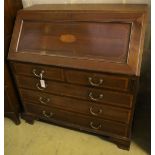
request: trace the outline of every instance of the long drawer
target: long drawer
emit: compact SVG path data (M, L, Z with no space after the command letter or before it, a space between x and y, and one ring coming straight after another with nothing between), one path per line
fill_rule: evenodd
M119 77L115 75L102 74L93 72L89 72L74 70L64 70L67 82L75 84L79 84L89 86L99 87L103 88L107 88L117 90L128 91L129 89L130 82L130 78L126 76L119 76Z
M40 78L40 74L42 74L42 78L47 79L62 81L64 81L63 69L61 68L49 66L41 65L26 63L17 63L17 62L12 64L15 74L19 75L23 75L35 77Z
M40 117L49 121L56 121L60 123L58 124L70 124L71 126L75 126L74 125L80 129L85 128L91 131L99 132L105 134L105 133L109 134L113 134L118 136L127 136L128 132L128 126L124 124L111 121L107 120L100 119L96 119L91 117L86 116L75 113L64 111L57 108L49 108L45 106L38 106L31 104L26 104L25 102L26 108L26 112L32 113Z
M125 123L129 123L130 118L130 114L131 114L130 110L121 108L103 105L97 104L92 104L91 102L87 101L79 100L67 97L60 96L54 95L49 94L35 91L30 90L20 89L20 93L24 102L37 104L38 105L44 105L52 107L57 107L61 109L64 109L69 111L76 112L91 116L97 117L104 118L121 122Z
M45 80L46 86L47 87L43 89L39 87L40 83L39 80L35 78L29 77L20 76L16 76L17 83L20 88L26 88L35 90L39 90L43 92L53 93L54 94L59 95L63 95L71 97L75 97L75 98L87 100L93 102L103 103L110 104L118 106L126 107L130 108L132 105L133 96L130 94L117 92L99 89L86 87L63 83L64 82L46 81Z

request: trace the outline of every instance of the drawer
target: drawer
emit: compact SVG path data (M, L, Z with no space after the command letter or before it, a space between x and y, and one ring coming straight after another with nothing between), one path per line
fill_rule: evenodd
M13 65L14 73L18 75L23 75L35 77L40 78L40 73L42 73L42 78L45 79L49 79L63 81L64 79L63 74L63 70L60 68L48 66L34 64L20 63L13 63Z
M87 115L104 118L121 122L125 123L129 123L131 111L127 109L120 108L104 105L97 104L93 104L90 102L82 100L78 100L73 98L66 97L54 95L49 94L35 91L29 90L20 89L20 93L24 102L37 104L40 105L45 105L53 107L57 107L61 109L64 109L69 111L76 112Z
M65 74L67 81L67 82L72 83L84 85L89 86L99 87L108 88L112 89L119 90L127 91L129 88L129 78L125 76L118 76L102 74L90 72L79 71L75 70L65 70Z
M43 106L38 106L31 104L25 104L26 106L26 110L27 112L35 114L41 118L52 122L56 122L61 125L64 125L73 126L80 129L86 129L90 131L97 132L104 134L105 133L110 134L114 134L122 136L127 136L127 132L128 126L124 124L106 120L100 119L96 119L86 116L75 113L69 112L55 108L50 108Z
M85 87L63 83L64 82L58 82L46 80L45 82L46 84L46 88L40 88L39 80L35 78L22 76L16 76L16 79L19 87L22 88L27 88L29 89L38 90L42 92L52 93L53 94L66 96L73 97L80 99L87 100L93 103L97 102L100 103L104 103L113 105L118 106L127 107L131 107L132 105L133 96L130 94L117 92L105 90L94 88Z

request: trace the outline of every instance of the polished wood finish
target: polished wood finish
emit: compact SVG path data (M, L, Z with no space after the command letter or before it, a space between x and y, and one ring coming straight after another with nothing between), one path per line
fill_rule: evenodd
M102 105L98 103L94 104L90 102L82 100L78 100L74 98L71 98L63 96L59 96L51 94L44 93L30 90L20 89L20 93L22 97L23 101L23 102L36 104L37 105L45 105L51 107L57 107L60 109L64 109L68 111L75 112L92 116L92 115L98 117L125 123L129 123L130 119L131 110L117 107L109 106L105 104L102 104Z
M127 54L129 43L129 38L130 34L131 24L108 23L86 22L85 21L79 22L60 22L56 23L48 22L40 22L24 21L22 27L17 52L29 52L30 54L43 53L50 55L57 55L63 57L85 59L93 59L102 60L104 59L111 62L126 63L127 59Z
M43 74L43 78L46 79L56 80L60 81L64 81L63 72L64 71L60 68L56 67L52 67L46 66L46 67L41 65L33 64L25 64L19 63L15 63L13 64L14 72L18 75L23 75L35 77L41 76L40 75L41 72Z
M34 69L37 75L38 75L43 71L44 71L43 75L44 79L48 79L55 80L63 81L65 80L64 77L65 76L66 80L66 82L75 84L79 84L88 86L92 86L94 85L91 83L97 84L94 86L98 87L101 87L106 88L119 90L126 91L131 91L130 88L131 78L128 76L123 76L125 75L120 76L105 74L101 74L94 72L87 72L69 69L65 70L61 69L63 68L56 67L52 67L34 64L13 63L12 65L14 69L14 72L18 75L23 75L36 77L36 76L33 72ZM100 82L100 80L104 80L103 81L101 84L97 85ZM65 75L62 74L64 73Z
M10 76L10 73L9 73L7 65L6 64L4 65L5 69L4 68L5 72L4 75L5 73L4 93L4 115L5 117L9 117L12 121L13 120L16 125L20 124L19 115L19 105L17 97L14 91L14 86L12 82L12 80Z
M49 92L53 94L71 97L87 100L91 102L91 101L100 103L104 103L126 107L132 107L133 95L124 93L106 90L98 89L96 88L86 87L74 85L63 83L53 81L45 80L45 85L46 83L47 87L40 91L45 92ZM36 90L40 90L41 86L40 85L40 81L36 78L27 77L23 76L16 76L17 83L19 88L23 88ZM103 93L103 97L100 98L100 97Z
M38 11L24 10L19 12L15 27L10 50L9 55L9 60L16 60L26 62L30 62L68 67L106 72L127 74L134 75L140 75L140 69L145 28L147 7L145 5L141 5L141 12L139 9L133 11L134 6L130 5L125 7L124 6L120 6L121 11L115 10L112 5L108 10L96 10L92 9L92 12L87 10L88 5L84 5L82 10L69 10L55 11L55 9L51 10L46 10ZM100 45L107 43L104 39L97 39L103 30L98 32L88 26L88 25L99 23L103 26L116 24L113 31L112 30L108 31L109 37L106 32L104 35L106 39L108 36L110 40L107 44L115 47L116 51L117 50L121 49L121 51L115 53L112 49L114 48L105 46L105 48ZM71 29L74 32L83 31L79 34L84 34L90 37L84 37L78 35L78 43L76 44L68 44L59 42L59 36L63 34L70 33ZM102 57L98 58L93 54L95 48L99 49L96 52ZM80 24L80 27L76 28L76 23L75 27L71 26L68 26L74 22ZM91 52L85 51L89 48L84 46L91 42L90 47L91 45ZM131 26L131 31L129 34L129 29L126 23L129 23ZM29 45L23 45L30 41L30 36L33 43L29 43ZM119 62L119 60L115 60L117 56L120 58L120 63L113 63L115 62ZM88 24L85 28L82 25L83 22ZM123 30L117 29L119 23ZM124 43L121 41L122 45L117 40L126 40ZM127 41L130 37L130 41L127 49ZM55 27L59 29L57 31L53 28L55 23ZM116 40L115 46L113 45L114 41L111 40ZM77 54L77 51L81 55L80 58ZM92 40L86 41L88 38L92 38ZM62 28L63 32L60 31L60 25ZM31 26L26 29L26 25ZM79 42L82 46L77 46ZM103 53L98 53L101 49ZM101 29L96 26L93 28ZM110 35L111 31L115 33ZM54 41L54 44L50 42L50 41ZM59 23L65 23L62 25ZM55 32L57 34L52 34ZM58 21L59 27L57 24ZM75 49L78 48L78 51ZM94 6L90 6L93 8ZM84 52L88 52L87 54ZM45 24L38 24L43 23Z
M89 132L108 137L112 141L116 143L120 148L129 149L130 145L132 124L140 71L143 44L147 12L147 5L37 5L20 11L17 18L8 58L13 72L20 95L24 109L22 116L27 122L33 124L35 120L41 120Z
M13 82L12 75L11 76L9 65L6 59L8 52L12 35L13 27L14 27L14 23L17 11L22 8L22 1L20 0L13 0L15 1L9 0L5 0L4 3L4 54L5 58L4 63L4 70L5 70L4 74L5 78L4 83L4 115L7 117L11 118L15 123L15 124L19 124L20 122L19 117L19 113L20 109L18 97L15 86Z
M73 70L70 69L65 71L65 75L68 83L79 84L87 86L95 86L101 88L106 88L115 90L130 91L130 84L131 80L130 77L126 76L120 76L105 74L101 74L94 72L88 72Z
M127 126L124 124L113 122L108 120L96 119L87 116L79 115L81 114L77 114L70 112L64 111L57 108L53 108L51 109L47 107L41 106L36 106L32 104L25 104L26 108L27 111L31 113L35 114L41 118L49 120L49 121L53 119L60 121L65 122L69 124L74 124L78 126L82 131L82 127L84 128L88 128L91 130L95 130L93 131L97 133L99 130L99 133L103 133L104 135L104 132L108 134L108 135L112 134L122 136L127 136ZM93 122L93 125L91 125L91 122ZM100 127L98 127L99 125ZM101 126L100 125L101 123Z

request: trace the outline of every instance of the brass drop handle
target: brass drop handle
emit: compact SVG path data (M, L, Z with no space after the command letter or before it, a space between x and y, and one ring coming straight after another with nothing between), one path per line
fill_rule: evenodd
M90 109L89 109L91 114L95 116L97 116L102 113L102 109L99 109L97 113L96 114L93 110L93 107L91 105Z
M44 73L46 72L44 70L40 70L42 71L38 74L35 72L38 70L34 69L32 71L35 76L40 78L40 74L41 75Z
M95 86L96 86L96 87L101 85L103 83L103 79L99 79L99 82L97 83L93 82L93 78L91 77L89 77L88 80L90 84L90 85Z
M50 100L50 98L40 97L39 96L39 101L43 104L47 104Z
M45 86L45 88L39 86L41 85L38 83L37 82L36 86L38 90L43 90L47 87L47 83Z
M54 115L53 114L51 111L48 115L45 110L44 112L43 110L42 114L44 114L42 115L48 118L50 118Z
M97 126L92 125L95 123L91 122L90 123L90 127L93 129L97 130L101 128L101 124L100 124Z
M94 101L98 101L102 99L103 98L103 94L100 94L98 98L94 98L93 95L93 93L91 91L89 94L89 98Z

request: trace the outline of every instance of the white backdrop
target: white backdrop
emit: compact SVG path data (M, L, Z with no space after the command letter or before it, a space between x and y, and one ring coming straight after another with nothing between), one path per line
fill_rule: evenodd
M149 4L150 2L150 0L22 0L23 2L23 6L26 7L36 4L64 4L79 3L125 3L123 4L128 3L135 3L139 4L144 3Z

